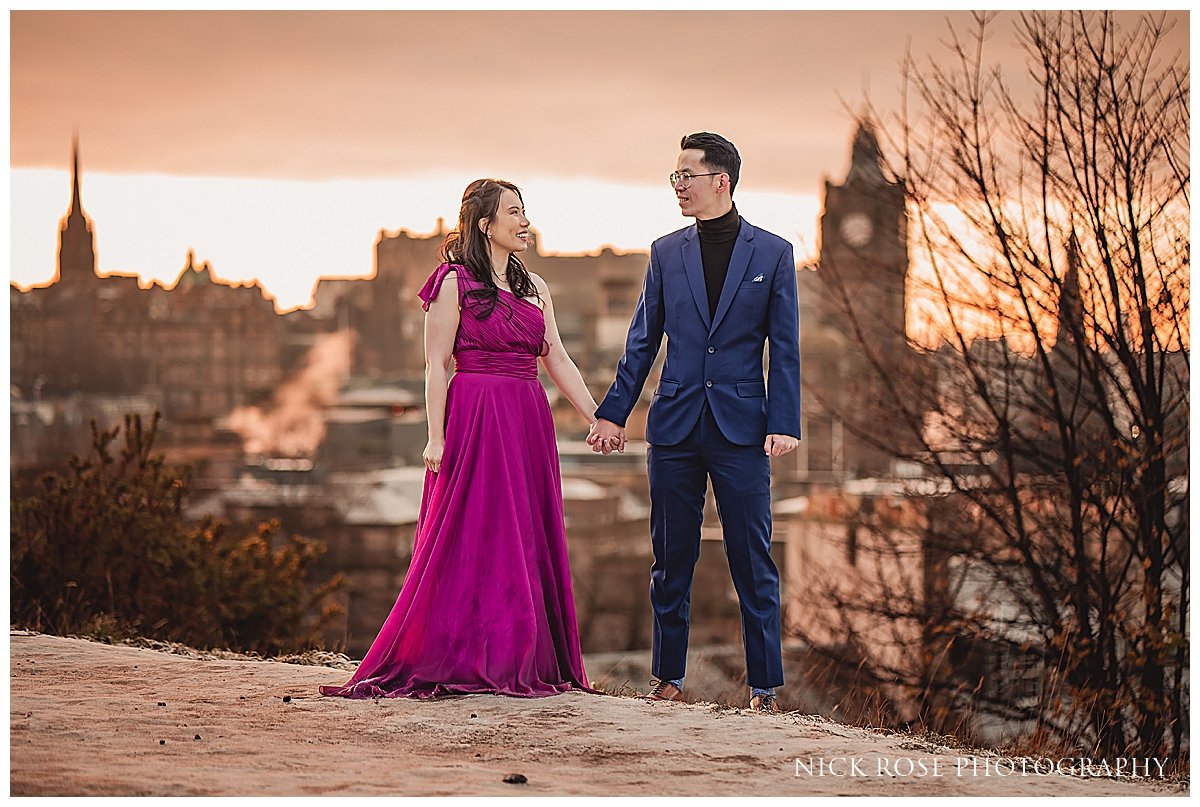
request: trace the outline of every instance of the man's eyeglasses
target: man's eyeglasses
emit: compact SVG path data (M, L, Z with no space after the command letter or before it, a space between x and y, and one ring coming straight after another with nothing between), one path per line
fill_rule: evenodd
M694 178L708 176L717 176L724 172L716 172L694 175L684 172L672 172L669 176L670 185L673 187L681 183L684 189L689 188L691 183Z

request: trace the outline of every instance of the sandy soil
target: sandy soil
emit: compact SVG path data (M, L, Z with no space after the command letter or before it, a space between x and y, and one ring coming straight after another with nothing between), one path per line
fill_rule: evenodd
M1119 780L1056 775L1003 775L971 755L898 735L884 735L795 714L766 715L712 705L646 702L634 698L577 694L530 700L477 695L431 702L326 699L317 695L318 684L340 684L349 676L342 670L262 661L188 658L152 650L16 632L10 636L11 795L740 795L1184 795L1186 787L1147 780ZM797 773L796 758L814 763L813 774ZM503 782L510 773L527 777L523 785ZM821 759L841 775L819 775Z

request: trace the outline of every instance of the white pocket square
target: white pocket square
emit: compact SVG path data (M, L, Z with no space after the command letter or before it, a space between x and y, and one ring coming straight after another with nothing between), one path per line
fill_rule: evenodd
M756 283L763 282L764 278L764 274L760 274L753 278L752 282Z

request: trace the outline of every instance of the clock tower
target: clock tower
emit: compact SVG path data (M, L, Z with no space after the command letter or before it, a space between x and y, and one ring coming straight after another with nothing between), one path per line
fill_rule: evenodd
M885 178L878 142L871 125L859 124L853 143L850 168L844 182L838 186L826 179L824 212L821 222L821 249L819 274L827 291L821 305L824 323L842 330L853 326L852 319L870 332L872 340L880 340L893 349L906 346L905 325L905 282L908 266L905 191L903 183Z
M886 176L877 139L870 123L859 124L854 136L849 170L842 184L824 181L824 209L820 224L820 254L815 272L801 272L802 305L807 309L807 323L801 340L805 373L805 421L809 475L829 474L834 478L889 475L894 472L895 441L883 433L902 430L874 366L881 365L894 371L912 361L905 326L905 288L908 266L905 185ZM887 446L871 445L882 437Z

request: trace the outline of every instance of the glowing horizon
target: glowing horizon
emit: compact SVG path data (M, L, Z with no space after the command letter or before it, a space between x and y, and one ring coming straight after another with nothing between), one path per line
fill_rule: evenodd
M230 283L259 282L281 312L307 306L318 278L368 278L374 276L374 249L380 233L404 230L417 237L437 233L439 217L447 229L454 225L462 189L475 176L434 174L383 180L303 181L90 173L84 161L81 179L82 205L94 228L99 275L135 275L144 286L157 281L170 288L185 266L190 249L198 265L209 263L214 276ZM532 176L521 184L541 254L595 254L607 247L621 252L648 251L653 239L693 222L681 216L665 179L661 188ZM70 204L70 173L56 170L17 169L10 172L12 198L23 203L13 208L10 280L23 290L51 282L57 270L58 227ZM820 201L815 195L767 193L739 187L736 200L740 212L750 221L793 241L798 263L815 259Z

